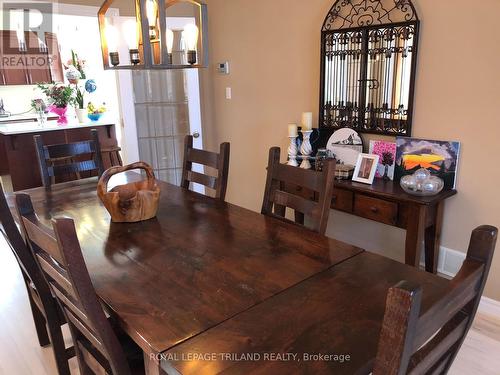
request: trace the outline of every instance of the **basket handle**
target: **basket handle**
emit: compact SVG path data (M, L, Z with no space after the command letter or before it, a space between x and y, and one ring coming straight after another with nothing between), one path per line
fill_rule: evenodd
M108 183L111 177L117 174L125 172L130 170L139 169L145 170L147 177L148 182L153 183L156 181L154 174L153 169L150 165L144 162L137 162L124 166L120 166L112 167L106 170L102 175L98 182L97 191L99 196L103 196L107 193L108 189L107 190Z

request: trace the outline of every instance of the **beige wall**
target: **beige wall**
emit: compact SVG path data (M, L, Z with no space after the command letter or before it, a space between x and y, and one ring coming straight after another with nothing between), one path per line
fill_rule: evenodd
M319 49L320 27L334 0L208 0L212 68L203 73L205 139L209 148L216 149L219 142L230 141L232 148L228 201L259 211L263 192L268 148L279 144L285 153L287 122L298 122L302 111L314 111L316 118L319 105ZM462 151L458 185L459 195L449 200L446 207L442 246L465 252L471 230L478 225L486 223L500 227L500 167L498 163L500 135L500 34L496 25L500 7L499 0L481 0L480 5L463 0L414 0L422 23L421 39L416 92L414 136L435 139L462 141ZM382 250L390 256L402 257L404 232L371 222L334 212L331 218L329 234L371 250ZM486 295L500 300L500 247L491 272ZM231 62L231 76L217 75L214 66L216 62L227 60ZM225 100L225 87L233 87L233 100Z

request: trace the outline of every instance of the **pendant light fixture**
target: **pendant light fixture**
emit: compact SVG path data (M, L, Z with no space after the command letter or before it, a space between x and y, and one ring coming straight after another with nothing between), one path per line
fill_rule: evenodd
M98 15L104 69L163 69L200 68L208 66L208 40L207 5L198 0L136 0L122 1L106 0L99 10Z

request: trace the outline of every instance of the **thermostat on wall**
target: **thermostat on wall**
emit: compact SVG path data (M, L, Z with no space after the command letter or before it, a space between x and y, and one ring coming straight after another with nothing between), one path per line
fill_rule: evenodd
M227 60L226 62L218 63L217 67L220 74L224 74L228 75L230 72L229 66L229 62Z

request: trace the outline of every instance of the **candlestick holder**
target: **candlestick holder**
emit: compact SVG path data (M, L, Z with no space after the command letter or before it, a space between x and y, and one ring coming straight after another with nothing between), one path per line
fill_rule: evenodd
M297 141L297 137L295 136L289 136L290 140L290 144L288 150L288 161L287 165L295 167L298 167L299 165L297 161L297 157L299 150L298 151Z
M303 137L303 141L301 146L300 151L303 157L300 166L300 168L305 169L311 169L312 167L309 158L313 151L312 146L310 142L310 138L313 131L311 130L304 131L305 130L302 131Z

